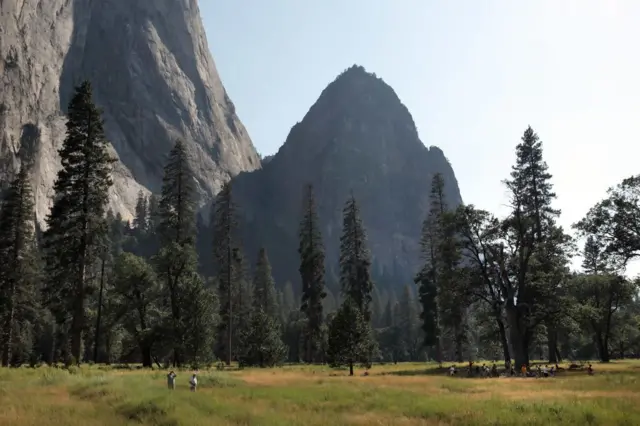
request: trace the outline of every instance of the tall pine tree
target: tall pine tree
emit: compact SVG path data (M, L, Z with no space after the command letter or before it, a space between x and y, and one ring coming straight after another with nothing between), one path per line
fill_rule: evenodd
M22 166L17 176L10 185L0 211L0 324L1 330L0 345L2 366L8 366L12 361L12 350L16 343L15 329L19 327L27 330L30 324L27 312L37 299L35 292L35 281L37 277L34 234L34 203L27 168Z
M322 301L326 296L324 279L325 271L325 255L312 185L308 184L305 188L303 202L303 217L300 224L298 252L300 256L300 265L299 269L302 283L302 291L301 310L307 318L306 328L304 334L304 360L309 363L320 361L321 354L319 350L321 345L322 337L323 307Z
M190 303L186 289L192 284L197 268L197 255L195 249L195 181L183 141L177 141L170 153L164 172L162 191L159 203L159 218L158 231L161 247L156 259L158 275L163 285L164 297L169 313L166 319L167 327L170 331L170 340L173 351L173 364L179 367L185 360L185 341L188 331L186 327L187 317L191 312L184 307Z
M59 324L64 326L70 317L70 325L64 329L63 336L70 336L70 354L75 362L81 362L83 334L86 325L85 312L89 282L88 272L99 255L100 243L106 231L105 212L108 201L108 191L111 185L111 165L115 160L109 155L100 112L93 102L91 84L86 81L76 88L68 107L66 139L59 153L62 165L54 185L54 202L47 219L48 227L44 235L44 242L47 276L47 301ZM67 344L63 342L65 350Z
M239 360L241 365L257 365L261 367L269 367L279 364L284 358L286 354L286 348L282 342L278 308L275 302L275 287L267 255L265 249L260 249L253 286L252 308L250 314L251 322L242 334Z
M275 286L275 282L272 275L272 270L267 253L266 249L260 248L258 255L258 260L256 266L253 285L254 287L254 305L260 308L271 317L278 318L280 311L277 300Z
M514 249L501 259L502 267L509 270L509 276L505 275L501 282L503 289L507 318L509 323L510 339L517 368L529 362L529 348L535 329L541 322L546 323L549 336L550 358L554 359L556 352L555 317L561 309L557 296L559 283L564 279L567 259L565 249L569 239L555 223L560 212L552 207L552 203L556 196L551 183L551 175L543 158L542 143L534 131L528 127L516 149L516 164L512 167L511 178L505 182L511 196L511 215L505 220L502 228L506 237L515 242Z
M360 217L359 210L353 194L346 203L343 213L343 231L340 241L340 279L344 300L340 308L331 322L328 335L328 353L330 361L333 365L348 364L352 375L354 362L361 361L369 366L374 353L377 349L371 330L371 307L373 284L370 271L371 264L369 251L367 247L366 233Z
M219 358L225 360L226 364L230 366L233 356L234 330L235 302L240 289L238 279L245 273L236 269L242 263L234 258L234 251L239 249L237 237L238 222L236 215L236 207L232 197L232 188L230 182L226 182L223 186L216 199L213 217L213 256L215 268L215 273L218 283L218 295L220 300L219 309L219 320L217 350Z
M366 232L361 220L359 208L353 195L348 200L343 210L343 231L340 241L340 281L342 290L346 298L351 299L355 305L361 311L366 324L371 322L371 307L373 284L370 270L371 264L370 253L367 247L367 241Z

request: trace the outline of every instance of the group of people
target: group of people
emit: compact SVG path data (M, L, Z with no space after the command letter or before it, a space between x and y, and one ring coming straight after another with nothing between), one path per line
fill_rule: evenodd
M176 383L176 378L177 376L174 371L170 371L167 375L167 380L168 388L171 390L175 389ZM190 389L190 391L195 392L197 388L197 384L198 384L196 373L194 373L191 377L189 381Z
M547 365L542 366L540 365L536 366L535 371L526 365L522 365L519 374L516 371L513 365L509 362L505 365L505 370L503 374L499 373L496 363L494 362L491 367L485 364L474 366L474 362L470 360L467 372L467 377L514 377L518 376L523 377L554 377L557 373L563 369L556 364L550 367ZM451 365L449 369L449 376L453 376L457 375L458 371L455 365ZM593 375L593 369L591 364L589 363L587 371L589 375Z

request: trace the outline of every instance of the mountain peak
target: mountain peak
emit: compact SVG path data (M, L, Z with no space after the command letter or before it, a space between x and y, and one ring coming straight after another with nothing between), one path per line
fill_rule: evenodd
M297 228L302 200L302 188L306 182L314 185L327 255L327 267L334 269L338 256L338 245L343 204L352 193L358 201L368 234L374 262L379 270L397 270L394 277L382 286L410 280L418 262L420 228L428 209L431 180L435 173L442 173L445 180L445 193L452 206L459 205L461 198L453 170L440 149L429 149L420 141L412 116L391 87L380 78L355 64L343 72L323 90L320 96L301 121L292 128L284 144L272 160L266 163L263 169L241 175L233 182L237 203L243 206L245 241L249 253L257 252L260 243L267 246L278 281L299 282L296 265Z

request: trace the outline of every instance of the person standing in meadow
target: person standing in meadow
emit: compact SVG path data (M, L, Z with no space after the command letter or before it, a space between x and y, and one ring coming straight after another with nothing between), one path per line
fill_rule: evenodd
M175 382L176 374L172 371L170 371L167 376L167 381L168 387L170 390L174 390L175 388Z
M190 386L190 390L193 392L195 392L197 387L197 378L195 373L194 373L191 378L189 382Z

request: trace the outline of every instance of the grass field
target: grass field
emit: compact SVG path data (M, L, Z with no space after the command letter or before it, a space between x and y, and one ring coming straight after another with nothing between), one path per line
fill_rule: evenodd
M555 378L450 378L424 364L405 364L372 367L368 376L347 377L347 372L320 367L292 366L274 369L250 369L239 371L200 371L198 392L192 393L188 388L189 370L178 372L176 391L169 391L166 386L166 371L148 371L89 366L67 370L44 367L0 370L0 425L22 426L31 425L177 425L306 425L614 425L640 425L640 361L623 361L608 365L594 364L596 374L590 377L584 372L566 372Z

